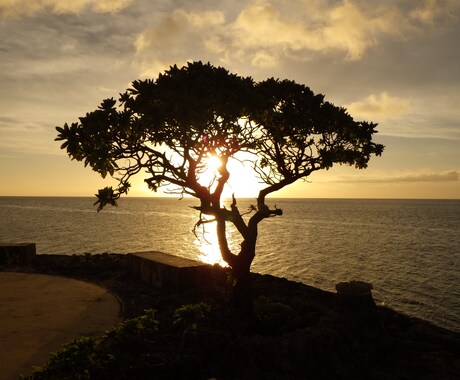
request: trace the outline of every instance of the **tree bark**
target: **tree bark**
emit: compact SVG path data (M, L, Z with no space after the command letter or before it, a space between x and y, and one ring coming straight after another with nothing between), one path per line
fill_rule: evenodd
M252 262L255 256L255 248L256 236L249 236L241 245L241 250L236 257L235 264L232 268L234 278L234 282L232 292L232 303L234 308L244 317L251 317L254 313L254 306L252 290L251 272L250 270Z
M223 260L229 265L232 270L233 281L231 293L231 303L233 308L243 317L250 317L253 313L253 300L252 296L250 267L255 256L255 248L257 236L257 225L255 224L252 229L245 225L243 220L234 203L231 211L227 210L222 210L215 215L217 227L216 228L219 246ZM226 221L229 216L235 225L243 238L240 252L237 254L232 253L229 248L226 233ZM238 217L234 214L237 213Z
M216 199L213 200L211 209L208 213L214 214L217 226L216 230L220 249L223 260L231 267L233 276L232 299L232 306L243 316L248 317L252 316L254 311L250 268L255 257L255 252L258 233L258 224L266 218L277 215L282 215L282 210L276 208L271 210L264 204L259 206L257 211L249 220L247 226L237 207L234 196L230 211L220 207ZM229 248L226 233L226 221L233 223L241 235L243 240L239 254L233 254Z

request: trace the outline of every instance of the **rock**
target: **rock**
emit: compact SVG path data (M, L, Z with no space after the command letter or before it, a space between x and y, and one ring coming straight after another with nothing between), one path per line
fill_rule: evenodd
M343 282L336 284L337 297L339 306L345 309L352 311L361 313L375 310L376 305L372 295L372 284L360 281L351 281L349 282Z

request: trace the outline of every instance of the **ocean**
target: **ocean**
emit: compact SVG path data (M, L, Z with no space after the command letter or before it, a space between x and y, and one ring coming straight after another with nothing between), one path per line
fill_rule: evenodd
M373 283L373 296L377 303L386 305L404 313L430 321L438 325L460 332L460 282L458 273L460 260L460 200L384 200L340 199L269 199L268 203L284 210L283 216L267 219L260 224L257 251L252 270L286 278L334 292L335 284L342 281L359 280ZM213 263L221 261L212 224L206 224L206 230L193 230L199 214L189 206L198 205L195 199L153 198L121 198L118 207L109 207L98 213L93 205L95 199L81 197L0 197L0 243L35 242L39 254L125 253L156 250ZM235 231L230 229L229 236L232 249L237 250L240 242ZM252 200L239 200L240 211L247 209Z

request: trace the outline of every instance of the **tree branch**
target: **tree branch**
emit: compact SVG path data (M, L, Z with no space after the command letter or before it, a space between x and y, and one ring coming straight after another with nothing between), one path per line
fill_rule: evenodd
M236 200L234 194L232 194L231 215L231 220L232 222L235 226L244 239L246 239L248 235L248 227L244 221L238 209L236 204Z

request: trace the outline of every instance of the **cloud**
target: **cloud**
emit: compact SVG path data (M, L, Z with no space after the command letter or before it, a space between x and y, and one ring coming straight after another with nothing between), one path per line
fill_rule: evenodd
M44 123L22 120L3 116L0 120L0 151L2 157L9 156L13 156L27 154L54 155L59 154L59 145L54 141L55 133L54 128Z
M208 29L213 26L223 24L225 19L223 13L218 11L208 11L201 13L188 12L180 9L174 11L170 14L165 15L158 24L146 30L139 35L135 42L136 52L140 53L148 51L152 49L156 49L160 50L165 48L172 49L176 52L183 46L184 42L188 42L191 38L199 34L204 29Z
M181 9L178 9L168 14L164 14L156 25L148 28L138 35L134 43L136 51L136 63L141 67L142 75L156 76L161 71L169 67L170 65L184 63L188 60L193 60L196 55L198 60L200 53L204 48L206 42L217 27L225 23L225 17L223 12L217 11L192 12Z
M439 20L444 20L455 19L455 16L460 8L460 3L456 0L426 0L421 4L420 4L408 14L410 17L415 20L425 24L433 24Z
M423 182L442 182L459 181L459 172L455 171L448 171L450 172L436 173L410 174L391 178L384 178L376 181L381 182L400 183L405 182L412 182L416 183Z
M408 111L410 107L410 100L408 99L390 95L385 91L379 94L372 94L363 100L350 103L346 107L350 114L359 118L371 118L388 119L396 117Z
M153 66L158 66L173 62L184 62L199 51L224 64L239 62L250 62L253 67L261 68L274 67L287 58L299 61L311 60L318 54L341 54L344 59L350 61L360 61L371 48L390 38L406 39L417 30L424 32L426 28L420 28L420 20L436 22L440 20L439 15L444 15L456 7L453 1L438 3L428 0L422 5L417 2L415 7L404 8L388 3L367 2L356 0L333 1L321 0L304 1L294 0L287 7L281 2L255 0L249 2L238 10L232 18L221 11L212 10L196 11L177 9L156 19L156 24L141 33L135 43L138 60L144 68L150 60Z
M13 117L10 116L0 115L0 132L4 125L5 126L14 125L17 121L17 119Z
M85 10L89 10L98 13L108 13L117 12L128 6L133 0L2 0L0 3L0 14L6 19L10 18L15 19L26 17L31 17L43 12L50 12L59 14L64 13L79 13Z
M337 51L344 52L348 60L357 60L362 58L368 48L376 43L380 34L387 34L394 35L399 33L401 15L392 7L377 7L377 11L366 10L352 1L345 1L331 7L327 7L327 2L293 3L294 12L288 12L281 6L266 2L257 1L251 3L240 12L234 22L226 25L213 38L213 42L207 46L216 52L239 58L250 57L251 63L255 66L265 67L269 65L275 65L281 57L288 56L302 60L310 58L313 53Z
M442 86L442 92L436 92L435 88L429 87L431 91L415 91L409 83L404 90L410 92L410 97L396 96L386 91L374 94L345 105L349 113L357 120L371 120L379 124L378 130L380 135L417 138L418 139L439 139L460 140L460 135L458 105L460 97L454 85L451 89ZM387 86L383 82L381 86Z
M460 181L460 171L446 171L448 172L430 173L409 173L401 175L393 176L378 177L364 176L361 178L354 176L353 177L347 176L341 176L331 182L348 183L423 183L446 182L451 182Z

